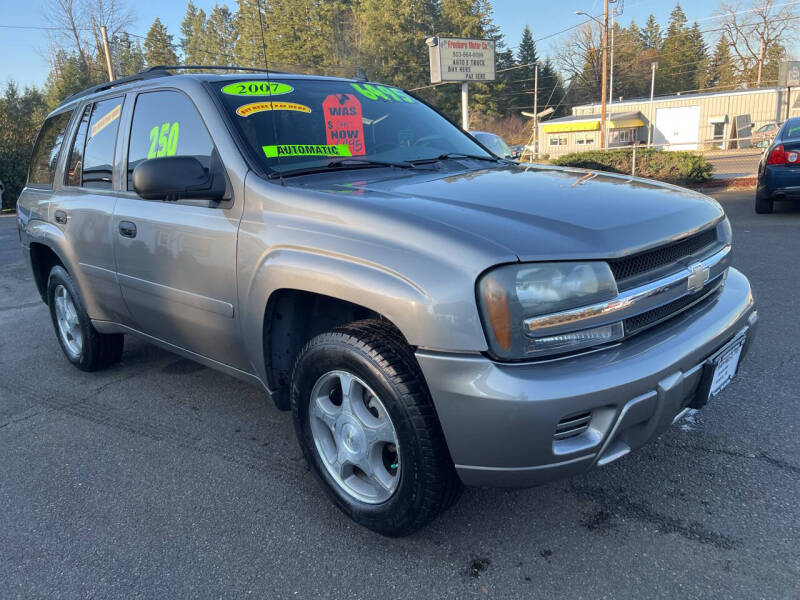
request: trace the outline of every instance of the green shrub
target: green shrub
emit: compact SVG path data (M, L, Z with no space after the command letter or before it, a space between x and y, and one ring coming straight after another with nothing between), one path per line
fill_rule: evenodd
M667 151L639 147L636 152L636 176L679 184L699 183L710 179L713 168L703 155L691 152ZM626 174L631 174L633 150L628 148L603 151L601 150L567 154L553 159L551 163L555 165L575 167Z

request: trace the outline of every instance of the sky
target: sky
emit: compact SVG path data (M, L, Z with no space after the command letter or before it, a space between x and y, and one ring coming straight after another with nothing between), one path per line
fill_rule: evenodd
M42 27L47 25L44 16L51 0L0 0L0 84L10 79L20 84L44 84L48 71L46 53L48 46L47 32L39 29L17 29L3 26L19 26ZM562 3L549 0L493 0L494 20L504 34L508 45L516 50L526 22L531 28L541 57L554 54L559 43L569 33L564 33L547 38L567 27L581 22L584 17L575 15L574 11L582 11L598 16L602 16L603 0L568 0ZM186 0L129 0L128 5L133 8L137 18L131 33L144 35L157 15L164 22L177 41L180 33L180 22L185 14ZM623 26L634 20L641 26L652 12L663 29L675 4L672 0L619 0L623 12L617 19ZM702 29L712 28L715 22L711 17L719 4L719 0L684 0L682 7L690 22L697 19ZM195 4L209 12L217 1L222 4L225 0L194 0ZM228 0L226 4L235 8L235 0Z

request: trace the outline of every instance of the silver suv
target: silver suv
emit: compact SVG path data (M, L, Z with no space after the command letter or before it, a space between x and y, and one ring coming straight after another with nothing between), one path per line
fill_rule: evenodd
M734 375L753 337L757 317L748 279L731 266L731 227L719 203L693 191L619 175L509 162L495 155L422 101L394 87L354 80L278 73L174 74L175 69L157 68L71 96L47 118L39 137L17 213L23 246L64 354L76 367L89 371L112 365L123 357L123 335L131 334L263 388L281 410L292 410L298 439L312 472L333 502L358 523L387 535L405 535L426 524L458 498L461 486L529 486L581 473L619 458L663 433L684 411L715 400Z

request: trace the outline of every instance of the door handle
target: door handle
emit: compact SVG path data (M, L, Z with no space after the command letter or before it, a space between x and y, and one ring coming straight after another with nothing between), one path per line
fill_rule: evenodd
M61 224L66 224L67 222L67 214L65 211L61 210L56 210L54 214L54 216L56 223Z
M119 233L124 237L135 238L137 233L137 229L135 224L129 221L119 221Z

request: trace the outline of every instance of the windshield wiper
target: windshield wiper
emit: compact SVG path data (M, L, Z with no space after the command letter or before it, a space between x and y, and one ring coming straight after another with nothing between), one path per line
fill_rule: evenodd
M497 157L470 154L453 152L447 152L434 157L408 161L415 165L437 162L450 159L471 159L487 161L498 163L499 162L509 162Z
M341 170L356 169L376 167L393 167L407 169L415 169L416 165L409 161L399 161L397 162L347 157L343 158L332 159L324 166L307 167L283 172L274 172L269 175L270 178L276 178L296 176L327 172L333 170Z

